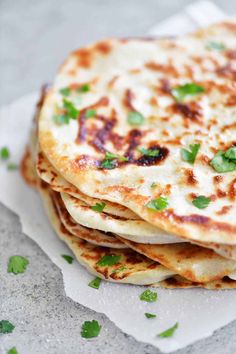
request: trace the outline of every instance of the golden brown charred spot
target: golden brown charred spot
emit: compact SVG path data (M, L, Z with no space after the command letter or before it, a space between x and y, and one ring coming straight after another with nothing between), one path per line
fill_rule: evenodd
M230 205L226 206L223 206L220 210L215 213L218 215L224 215L228 213L232 208L232 206L228 206Z
M164 73L175 77L179 77L179 73L174 66L170 63L168 63L165 65L155 62L149 62L145 64L145 67L150 70Z
M85 48L81 48L73 53L76 57L77 58L78 66L84 68L90 68L92 61L92 53L90 49Z
M185 178L185 182L189 185L190 185L194 186L198 184L198 182L196 176L195 177L194 173L192 169L185 169L184 172Z
M222 67L217 69L216 72L219 76L222 76L234 81L235 83L236 77L236 71L233 67L231 63L228 63L228 64Z
M37 184L37 179L35 174L34 173L32 157L30 151L29 147L26 147L24 154L20 163L20 172L25 182L30 186L34 188L36 188Z
M186 104L180 103L176 103L172 105L173 110L177 113L180 113L183 117L188 119L196 123L200 123L201 121L202 114L202 110L200 106L195 102L192 102L188 103L184 103Z
M152 145L147 149L154 151L158 150L159 152L157 156L153 156L143 155L137 159L133 161L131 161L139 166L147 166L156 165L162 163L167 157L169 153L169 151L166 147L162 147L159 145Z
M104 107L108 106L109 102L109 101L108 97L104 96L95 103L87 107L80 111L78 119L79 127L79 129L76 140L76 143L81 143L79 142L85 141L87 132L86 125L86 111L89 109L96 109L100 107Z
M230 200L234 201L236 198L236 178L234 179L233 179L230 183L228 187L228 195Z
M217 188L216 191L217 197L220 198L225 198L227 196L227 192L224 191L219 188Z
M73 161L72 160L71 167L73 170L78 170L78 168L82 170L85 170L92 167L98 167L98 164L96 160L90 156L84 154L79 156Z
M236 33L236 26L235 22L223 22L222 25L224 27L228 30L233 33Z
M123 101L124 105L128 110L135 111L135 108L133 104L133 100L135 97L134 93L129 89L128 88L125 92Z
M119 77L119 75L114 75L116 76L113 76L111 80L107 83L108 88L112 89L110 88L112 88Z
M236 50L232 49L230 49L226 51L225 54L228 59L236 59Z
M219 175L215 176L214 175L213 180L214 184L218 184L222 182L223 180L223 176Z
M102 54L104 54L105 55L110 53L112 49L112 47L110 43L103 41L105 42L100 42L96 44L95 49Z

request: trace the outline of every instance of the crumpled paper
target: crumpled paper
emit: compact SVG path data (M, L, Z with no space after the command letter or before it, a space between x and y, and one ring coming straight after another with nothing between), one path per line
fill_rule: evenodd
M0 162L0 201L14 212L19 215L22 226L23 232L34 240L50 258L62 270L66 295L75 301L98 312L104 313L111 320L123 331L140 341L152 344L164 352L174 351L202 338L209 336L217 329L236 319L236 304L234 291L212 291L200 289L176 290L155 289L158 293L158 300L154 303L147 303L140 301L139 296L144 290L142 286L120 285L103 281L98 291L87 286L93 277L81 266L76 262L70 265L65 262L60 254L71 254L66 246L57 238L48 221L37 193L25 185L18 171L8 171L4 162ZM28 139L32 116L38 92L25 96L0 110L0 139L1 145L10 147L12 162L19 162L23 153L25 145ZM201 24L206 25L206 18L199 15L205 12L207 7L217 14L216 19L223 17L222 13L209 2L201 2L187 8L184 14L177 15L166 22L151 30L150 34L168 34L170 23L177 34L177 24L181 23L178 33L182 33ZM158 333L174 325L178 321L179 327L172 338L161 339L157 337ZM145 312L156 313L157 319L149 320L144 316ZM197 20L192 16L198 12Z

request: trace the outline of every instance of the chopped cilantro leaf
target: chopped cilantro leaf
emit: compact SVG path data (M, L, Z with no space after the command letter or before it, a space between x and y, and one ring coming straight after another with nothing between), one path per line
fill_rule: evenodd
M0 156L2 160L7 160L10 156L10 152L8 148L6 147L2 147L0 150Z
M91 206L91 209L97 212L103 212L104 209L106 205L106 203L102 202L101 203L97 203L93 206Z
M206 48L210 50L216 50L221 51L226 49L226 46L221 42L217 42L211 41L207 44Z
M120 161L128 161L128 158L127 157L112 153L108 152L106 152L105 157L105 159L109 160L118 159Z
M7 165L7 169L10 171L17 170L19 167L17 164L9 162Z
M94 109L87 109L85 115L86 118L91 118L95 116L96 114L96 110Z
M156 315L154 314L149 313L145 313L146 318L149 318L147 319L152 318L156 318Z
M100 284L101 282L101 278L97 277L95 278L87 285L95 289L99 289Z
M66 113L66 114L69 118L70 119L76 119L78 117L79 111L74 105L73 103L65 99L63 99L63 108L65 109Z
M73 257L69 255L63 255L65 254L61 255L61 257L65 259L69 264L72 264L74 260L74 258Z
M99 325L99 323L95 320L91 320L93 321L85 321L82 326L81 335L84 338L90 338L97 337L99 334L101 329L101 325Z
M17 347L12 347L12 348L8 350L7 354L18 354L18 352L16 348Z
M77 89L77 92L80 93L85 93L90 91L90 85L89 84L85 84L83 85Z
M119 255L104 255L97 263L97 265L104 266L111 266L116 264L120 262L121 256Z
M236 146L233 147L229 148L224 154L225 157L230 160L235 160L236 163Z
M211 200L209 200L211 199L204 196L199 196L195 198L192 202L192 204L196 207L200 209L202 209L206 208L209 204Z
M70 124L69 123L69 117L66 115L60 114L58 115L54 115L53 117L53 121L58 125Z
M59 91L63 96L68 97L70 95L71 91L70 87L65 87L59 90Z
M0 323L0 333L10 333L14 330L15 326L10 322L7 320L1 320Z
M183 160L192 164L194 163L197 155L200 148L200 144L190 144L189 146L189 150L183 149L181 149L181 156Z
M11 256L9 259L8 265L8 269L7 269L9 273L19 274L20 273L24 273L29 263L28 259L25 257L20 256L18 255L14 255L16 256Z
M100 167L100 168L105 169L114 169L117 165L116 161L108 159L105 159L101 162Z
M152 292L152 291L148 289L144 291L139 297L141 301L151 302L155 302L157 299L157 294L156 292Z
M128 113L128 116L127 120L130 125L134 126L138 126L144 123L145 119L143 115L140 113L136 111L132 111Z
M231 149L233 148L229 149L226 152L220 151L217 152L211 161L210 164L214 169L216 171L220 173L231 172L236 170L236 163L234 159L231 159L227 157L226 156L227 153L227 156L234 156L234 151L232 154Z
M175 87L171 90L172 94L177 101L182 101L189 96L191 96L202 93L205 91L203 87L198 85L194 83L186 83L186 84L179 86Z
M142 148L138 148L138 151L144 155L146 156L155 157L159 155L159 149L150 149Z
M155 183L154 181L151 185L151 188L155 188L157 185L156 181Z
M168 206L168 202L167 198L163 197L159 197L159 198L151 200L151 201L146 204L147 208L158 211L160 211L164 209Z
M165 338L172 337L175 331L178 327L178 323L179 322L175 323L175 325L168 329L158 334L158 337Z

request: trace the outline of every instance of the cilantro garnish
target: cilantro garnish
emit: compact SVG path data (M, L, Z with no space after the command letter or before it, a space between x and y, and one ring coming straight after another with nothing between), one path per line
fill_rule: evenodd
M80 93L85 93L90 91L90 85L89 84L85 84L81 86L82 87L77 88L77 92Z
M181 148L181 156L183 160L192 164L194 163L197 155L200 148L200 144L190 144L189 146L189 150Z
M9 273L19 274L20 273L24 273L29 263L28 259L25 257L20 256L18 255L14 255L16 256L11 256L9 259L8 265L8 269L7 269Z
M81 335L84 338L90 338L97 337L99 334L101 329L101 325L99 325L99 323L95 320L91 320L93 321L85 321L82 326Z
M200 209L205 209L209 204L211 200L209 200L211 199L204 196L199 196L195 198L192 202L192 204L196 207Z
M69 255L63 255L65 254L61 255L61 257L65 259L69 264L72 264L74 260L74 258L73 257Z
M226 47L222 42L218 42L210 41L206 46L207 49L212 50L216 50L221 51L226 49Z
M7 169L10 171L17 170L19 166L17 164L9 162L7 165Z
M114 169L117 165L116 161L112 160L107 160L105 159L101 162L100 167L100 168L107 169Z
M74 105L74 104L66 99L63 99L63 108L65 109L66 113L66 114L69 118L70 119L76 119L78 117L79 111Z
M151 302L155 302L157 299L157 294L156 292L152 292L152 291L148 289L144 291L139 297L141 301Z
M90 118L94 117L97 113L95 109L87 109L85 115L86 118Z
M0 323L0 333L10 333L14 330L15 326L10 322L7 320L1 320Z
M160 211L164 209L168 206L168 202L167 198L163 197L159 197L159 198L151 200L151 201L146 204L146 207L153 210Z
M111 266L116 264L120 262L121 256L119 255L104 255L97 263L97 265L104 266Z
M168 329L158 334L158 337L165 338L172 337L175 331L178 327L178 323L179 322L175 323L175 325Z
M128 158L120 155L109 152L106 152L104 160L101 163L100 168L109 169L114 169L117 165L117 160L120 161L128 161Z
M10 152L8 148L6 147L2 147L0 150L0 156L2 160L7 160L10 156Z
M18 352L16 348L17 347L12 347L12 348L8 350L7 354L18 354Z
M235 157L236 151L236 147L231 147L233 148L229 148L226 152L220 151L217 152L211 161L210 164L214 169L216 171L220 173L236 171L236 161Z
M156 315L154 314L149 313L145 313L146 318L150 319L151 318L156 318Z
M66 97L70 95L71 91L70 87L65 87L59 90L59 91L62 95Z
M128 113L128 116L127 120L130 125L134 126L138 126L144 123L145 119L143 115L140 113L136 111L132 111Z
M187 83L185 84L180 86L174 87L171 91L172 94L177 101L182 101L189 96L191 96L202 93L205 91L203 87L198 85L194 83Z
M97 277L95 278L87 285L95 289L99 289L100 284L101 282L101 278Z
M144 155L147 156L153 157L157 157L159 154L159 149L150 149L142 148L138 148L138 151Z
M91 206L91 209L97 212L103 212L104 209L106 205L106 203L102 202L101 203L97 203L93 206Z
M128 158L127 157L112 153L108 152L106 152L105 157L105 159L110 160L116 159L120 161L128 161Z
M155 188L157 185L156 181L155 183L154 181L151 185L151 188Z

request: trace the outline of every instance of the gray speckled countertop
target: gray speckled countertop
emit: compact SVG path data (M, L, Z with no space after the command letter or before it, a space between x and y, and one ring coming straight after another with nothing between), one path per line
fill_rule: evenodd
M70 354L85 353L120 354L151 354L160 352L155 348L138 342L118 329L103 315L94 312L74 302L65 296L61 273L35 243L22 233L18 217L0 204L0 319L9 319L17 326L12 334L0 336L0 353L5 354L10 347L16 346L20 354ZM58 66L69 51L88 42L109 36L122 36L143 35L152 25L178 11L192 1L184 0L40 0L0 0L0 103L5 104L25 94L37 89L45 82L49 82L53 77ZM180 350L175 354L231 354L236 352L236 322L233 322L210 337L184 349ZM6 272L7 259L14 254L21 254L30 257L30 265L25 274L15 276ZM83 321L97 318L103 327L100 337L87 342L80 337L80 328ZM216 3L229 13L236 13L236 5L234 0L217 0Z

